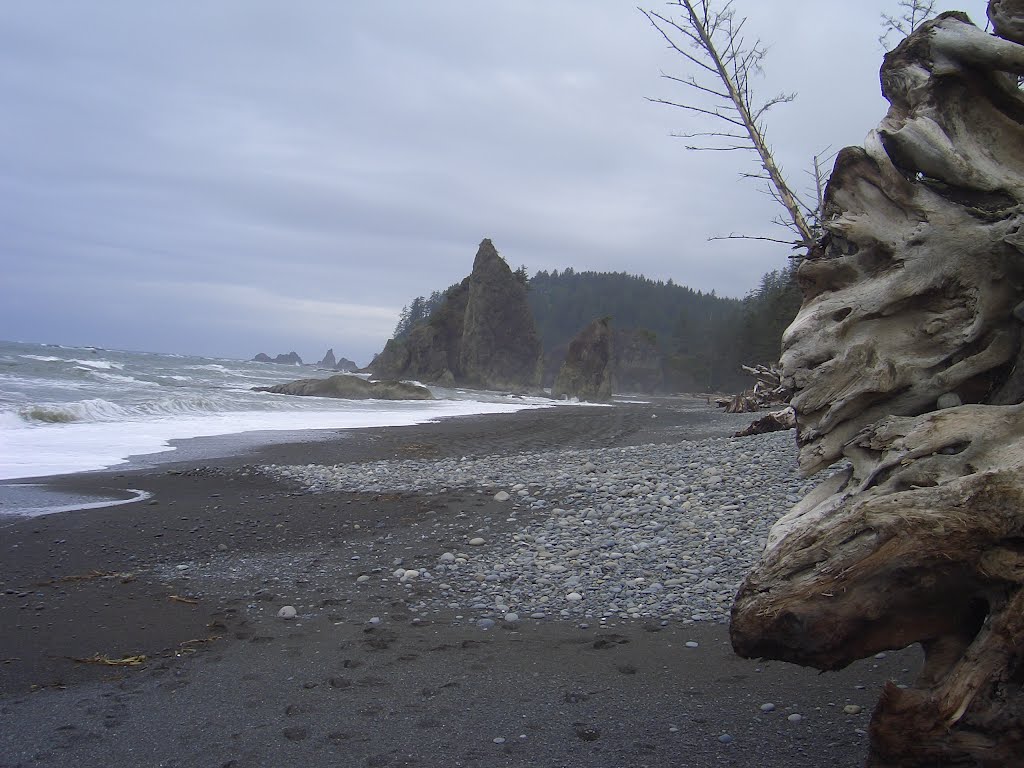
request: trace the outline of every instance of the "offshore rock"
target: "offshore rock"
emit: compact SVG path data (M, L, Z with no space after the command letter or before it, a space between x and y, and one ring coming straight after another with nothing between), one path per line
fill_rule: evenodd
M259 362L285 364L292 365L303 365L302 360L296 352L293 351L287 354L279 354L273 358L262 352L253 357L253 361Z
M324 379L307 379L266 387L254 387L254 391L291 395L329 397L348 399L415 400L426 400L433 399L431 392L426 387L408 382L392 381L367 381L361 378L344 374L340 374Z
M318 364L319 367L329 368L331 369L335 368L337 361L334 354L333 348L327 349L327 351L323 359Z
M375 376L392 379L414 379L447 386L465 386L506 390L532 389L539 385L541 345L526 299L525 287L498 254L490 240L485 239L478 250L472 274L448 292L438 309L424 322L419 324L403 339L391 339L368 368Z
M459 361L462 381L467 384L490 389L512 389L537 388L540 382L542 346L527 299L526 288L500 256L489 239L484 239L480 244L469 280L469 289Z
M613 346L610 319L606 317L593 321L570 342L566 358L552 389L552 397L574 397L585 401L605 402L611 399L612 391Z

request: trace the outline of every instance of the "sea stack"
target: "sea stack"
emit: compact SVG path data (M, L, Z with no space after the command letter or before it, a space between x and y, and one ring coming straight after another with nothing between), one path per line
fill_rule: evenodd
M427 320L415 326L406 338L389 340L384 350L369 366L370 371L381 378L412 379L448 386L458 385L489 389L521 391L539 388L542 345L526 299L526 287L500 256L489 239L484 239L478 249L471 274L447 293L441 304Z

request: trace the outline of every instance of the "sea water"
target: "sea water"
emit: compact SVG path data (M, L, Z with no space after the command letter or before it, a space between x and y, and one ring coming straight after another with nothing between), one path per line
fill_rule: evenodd
M305 366L78 347L0 341L0 479L36 477L108 468L124 462L130 457L174 450L171 440L241 433L413 425L451 416L507 412L553 405L552 400L456 389L431 388L435 399L428 401L349 400L252 392L252 387L273 385L302 378L327 377L334 372Z

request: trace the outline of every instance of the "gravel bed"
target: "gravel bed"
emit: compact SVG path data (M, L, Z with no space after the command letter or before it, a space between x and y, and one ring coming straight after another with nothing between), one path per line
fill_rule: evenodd
M771 525L823 477L800 479L792 431L742 438L726 438L601 449L565 450L509 456L435 460L406 460L332 466L263 466L261 471L314 492L435 492L456 488L475 490L507 505L508 513L501 530L481 526L480 535L456 542L429 567L401 568L401 560L368 566L356 581L392 580L420 597L420 610L443 609L460 611L485 628L499 622L552 618L602 622L629 619L726 622L735 590L763 549Z

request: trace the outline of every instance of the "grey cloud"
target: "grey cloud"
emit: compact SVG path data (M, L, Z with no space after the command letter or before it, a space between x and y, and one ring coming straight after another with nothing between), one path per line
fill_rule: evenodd
M338 353L365 358L381 347L393 323L383 319L414 296L447 286L467 274L478 239L489 235L513 266L633 271L737 297L756 284L761 272L786 264L786 247L746 241L706 242L709 236L736 232L773 236L774 204L737 174L749 168L740 157L689 153L669 133L687 128L685 114L647 103L644 96L673 95L657 72L680 69L632 4L609 0L527 0L505 5L458 2L407 3L233 0L205 4L70 1L0 6L0 98L7 107L0 131L0 259L7 279L0 287L0 326L14 338L240 356L296 348L305 358L333 345ZM859 142L885 109L877 88L879 12L893 3L789 0L776 3L738 2L755 32L773 43L762 91L798 90L799 100L776 110L768 128L779 158L797 182L813 151ZM983 3L972 0L967 9L978 20ZM310 318L322 311L322 331Z

